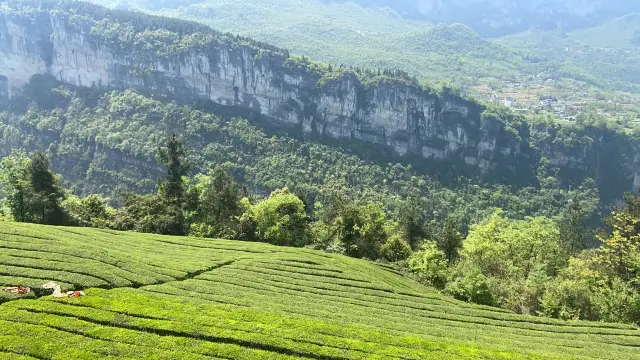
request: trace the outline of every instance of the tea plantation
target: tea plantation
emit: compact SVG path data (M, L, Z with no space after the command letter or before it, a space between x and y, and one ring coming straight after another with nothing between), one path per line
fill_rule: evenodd
M29 286L34 291L25 295L0 293L0 359L92 359L96 358L155 359L469 359L640 359L640 329L628 325L576 322L521 316L502 310L458 302L424 287L386 267L367 262L305 249L284 248L263 244L221 240L215 241L74 228L62 228L0 222L0 286ZM53 280L65 290L84 290L85 297L56 299L48 295L40 286Z

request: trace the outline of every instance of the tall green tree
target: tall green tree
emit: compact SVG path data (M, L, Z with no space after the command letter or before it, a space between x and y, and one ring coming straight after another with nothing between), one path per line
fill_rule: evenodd
M187 205L188 219L190 226L190 234L195 236L210 237L235 238L237 234L237 218L242 215L242 208L240 202L243 196L243 190L230 174L228 170L222 166L218 166L210 175L198 174L193 185L189 188Z
M444 253L449 263L451 263L457 259L459 251L463 244L464 238L459 229L459 222L457 218L453 216L449 216L443 221L442 228L437 237L437 242L438 246Z
M457 265L452 284L448 286L449 292L460 298L472 299L475 291L482 288L483 299L494 299L496 304L513 310L520 313L534 314L541 310L540 299L550 278L556 276L562 268L566 267L569 256L560 237L560 232L556 223L550 219L542 217L530 218L523 220L514 220L504 217L502 211L498 211L479 224L473 226L460 252L461 260Z
M160 193L167 203L173 206L180 208L184 205L185 197L185 187L183 179L187 174L189 170L186 157L186 151L183 143L174 132L169 138L165 147L158 149L158 157L160 161L167 169L167 175L160 185Z
M559 225L560 231L560 236L568 250L572 255L586 248L590 234L587 222L590 215L590 211L584 207L578 198L574 198L571 202L566 210L562 213Z
M60 186L57 178L50 168L50 163L46 155L39 151L37 151L32 155L29 167L29 177L33 195L32 203L35 222L53 225L61 225L65 223L65 214L61 206L61 201L65 199L65 194L63 190Z
M371 203L364 205L359 205L352 203L347 203L339 212L337 217L330 224L337 241L344 247L346 255L358 258L378 259L381 255L382 246L386 241L388 236L385 226L387 222L387 217L380 205Z
M297 196L290 193L287 188L273 191L268 199L262 201L255 205L251 205L243 215L241 219L241 226L245 231L245 238L248 240L255 240L283 246L304 246L310 243L310 233L309 220L305 211L303 202Z
M410 245L414 251L418 249L420 245L427 237L429 235L427 229L427 221L424 209L421 205L419 194L412 194L400 205L399 213L398 226L402 236Z
M165 210L155 216L162 217L162 227L155 226L147 227L151 233L157 231L152 229L162 229L161 233L173 235L183 235L186 233L185 228L185 223L184 208L186 204L185 182L184 178L187 175L189 168L186 157L186 151L183 143L174 132L169 138L165 147L158 149L158 157L160 161L167 169L167 176L159 183L159 197L167 205Z
M8 215L16 221L21 222L27 222L31 220L30 207L30 202L32 197L32 193L29 175L30 160L26 154L22 151L14 150L11 155L4 158L0 163L0 179L1 189L5 197L3 201L3 207Z

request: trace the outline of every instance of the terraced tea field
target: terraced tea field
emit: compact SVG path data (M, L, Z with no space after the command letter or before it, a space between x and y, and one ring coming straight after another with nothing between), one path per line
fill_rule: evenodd
M65 290L85 290L86 297L57 299L39 292L26 295L0 294L0 359L92 359L96 358L157 359L453 359L640 359L640 329L627 325L581 322L568 322L515 315L506 311L458 302L421 286L389 269L369 262L303 249L283 248L263 244L229 241L213 241L73 228L58 228L24 224L0 223L0 285L40 287L46 282L55 281Z

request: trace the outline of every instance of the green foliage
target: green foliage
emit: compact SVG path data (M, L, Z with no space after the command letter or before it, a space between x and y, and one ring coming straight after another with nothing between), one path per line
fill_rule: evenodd
M2 190L4 197L2 204L6 214L17 221L24 222L30 218L29 209L29 200L31 197L31 190L28 175L29 177L30 160L24 152L14 150L11 155L4 158L0 164L0 184L2 184Z
M594 319L598 318L597 308L592 301L592 291L587 282L564 279L558 279L549 283L548 289L541 300L542 314L546 316L567 320L578 319Z
M52 172L46 155L40 152L35 152L29 159L22 151L14 151L10 156L2 160L0 167L0 182L6 198L3 202L9 213L15 221L57 225L67 224L68 219L60 204L66 196L59 185L59 180Z
M555 274L567 260L568 256L563 248L557 226L549 219L539 217L520 221L514 221L503 217L501 212L497 211L482 223L473 227L464 244L461 254L463 261L468 261L478 266L482 273L490 277L505 278L516 277L525 279L537 264L545 265L550 276Z
M444 253L449 263L454 262L458 257L459 251L463 244L464 238L459 229L461 222L457 219L449 215L442 224L442 230L438 232L436 236L438 246Z
M305 211L303 202L296 196L290 193L287 188L272 192L269 198L249 207L240 220L241 224L241 228L245 231L245 235L248 240L256 240L282 246L304 246L310 243L310 237L309 220Z
M372 203L361 205L347 199L333 198L330 204L330 209L323 215L324 221L328 224L329 230L328 234L332 242L338 244L344 249L344 253L350 256L360 258L366 258L374 260L380 258L382 247L387 238L387 217L380 205ZM397 246L401 244L394 245L390 244L390 246Z
M473 227L462 248L460 262L454 272L454 282L448 287L448 291L459 298L472 300L475 295L484 304L494 303L521 313L534 314L540 312L540 301L549 280L565 267L569 256L560 238L560 231L553 221L542 217L516 221L505 218L499 210L483 222Z
M29 222L54 225L63 225L66 221L66 216L59 203L64 199L65 195L59 185L58 180L50 168L50 164L48 159L44 153L37 151L31 157L29 165L29 180L32 192L32 214L33 218Z
M565 247L573 254L586 248L589 237L589 232L587 223L589 215L589 211L578 199L574 199L562 215L560 221L560 238L566 243Z
M449 268L446 254L438 248L437 244L433 242L427 242L422 245L420 250L411 255L408 262L408 266L409 270L418 276L423 281L430 285L439 289L444 289L449 275Z
M396 234L389 237L386 241L381 248L381 256L388 261L392 262L396 262L406 260L411 254L411 247L401 236Z
M149 195L145 196L137 195L128 195L124 203L124 207L116 213L113 224L113 227L118 230L129 230L146 233L151 233L171 235L180 235L184 234L184 218L182 209L167 204L165 200L158 196Z
M514 136L521 142L527 136L523 133L523 129L526 129L525 124L525 117L518 115L508 108L500 105L492 104L485 104L486 108L481 115L482 120L490 119L494 119L502 122L505 126L505 131L512 134Z
M111 227L115 210L107 205L109 199L105 199L98 195L90 195L84 198L80 198L74 195L67 195L66 199L61 204L64 210L68 215L70 219L70 223L76 226L84 227L105 228Z
M472 267L458 272L458 276L453 277L452 281L446 285L445 292L451 295L458 300L467 301L483 305L488 305L492 306L496 304L495 296L492 291L487 277L482 273L480 269Z
M217 166L210 175L198 174L188 191L187 212L187 221L190 225L189 235L201 237L226 238L236 238L238 234L237 218L243 214L240 202L242 198L242 192L240 187L230 175L228 170Z
M425 209L422 208L419 194L413 194L403 202L399 207L398 222L399 222L398 226L403 238L407 241L413 250L417 250L423 241L429 236L426 224L427 220L426 219Z
M183 142L177 138L174 132L167 142L166 147L159 149L158 154L159 161L167 168L167 177L160 183L159 190L159 195L170 205L177 208L181 208L184 204L185 190L184 188L183 177L187 175L189 167L186 163L186 153Z

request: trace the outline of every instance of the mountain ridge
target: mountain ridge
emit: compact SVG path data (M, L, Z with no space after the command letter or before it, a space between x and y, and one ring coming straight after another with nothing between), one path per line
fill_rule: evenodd
M53 77L67 86L103 92L112 89L134 89L163 97L164 101L178 100L184 104L205 101L200 109L230 117L238 117L305 138L335 139L344 143L377 146L395 154L395 161L413 161L426 171L445 165L457 175L474 174L490 181L520 186L539 185L544 174L560 174L557 183L564 188L578 187L593 178L602 195L603 205L615 202L623 192L632 190L640 184L640 157L634 154L639 145L636 138L627 132L601 123L573 126L548 123L531 123L508 109L463 98L446 86L439 90L423 86L402 71L365 69L316 63L304 57L292 56L285 50L240 37L215 31L201 24L125 11L116 11L85 3L63 2L49 7L2 8L0 22L1 46L0 74L8 79L0 84L1 102L9 104L20 97L26 86L43 87L39 82L31 83L35 75ZM6 114L8 126L20 114ZM96 143L89 143L89 147L101 147ZM120 154L135 158L136 154ZM31 124L38 132L40 126Z
M196 24L175 22L176 33L163 28L139 30L129 21L116 22L108 16L101 18L104 8L99 8L93 20L91 10L81 14L85 17L39 9L35 15L43 24L33 36L28 29L32 24L29 17L5 14L0 30L12 45L2 49L5 55L4 65L0 63L0 73L9 79L9 94L20 91L33 75L49 74L66 83L88 87L141 88L195 100L209 100L219 106L230 107L249 118L260 118L321 136L362 140L390 147L399 155L412 154L436 159L455 158L486 173L496 167L498 158L520 156L522 145L500 119L482 116L483 106L446 91L439 95L432 89L424 88L399 72L364 71L313 64L304 58L292 58L284 51L273 48L258 47L255 43L216 33L180 32L180 27L203 29ZM159 22L170 21L156 18Z
M355 3L368 7L385 6L394 10L408 18L421 19L436 23L442 22L449 23L465 23L483 36L492 37L504 36L534 28L550 29L561 28L569 30L598 25L605 21L633 12L640 12L640 4L631 0L624 0L613 3L605 0L557 0L553 1L537 0L515 0L410 0L402 2L386 0L355 0ZM325 2L342 2L339 0L325 0Z

